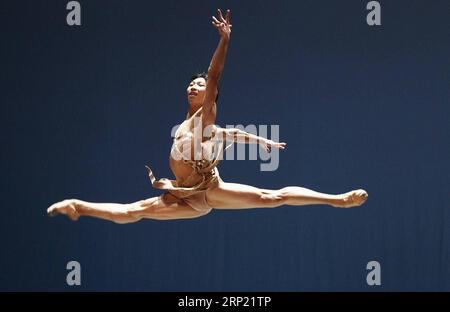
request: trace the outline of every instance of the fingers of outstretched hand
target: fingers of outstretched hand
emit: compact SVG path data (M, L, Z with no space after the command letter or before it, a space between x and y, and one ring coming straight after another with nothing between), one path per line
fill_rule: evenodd
M230 24L231 20L231 12L228 8L225 18L225 19L228 24Z
M285 149L286 145L286 143L282 142L283 143L273 142L275 141L270 141L269 144L269 146L271 146L281 149Z
M220 9L216 10L218 11L218 16L221 22L226 23L226 20L224 18Z
M230 25L231 19L231 11L228 9L224 18L223 14L219 8L217 11L217 18L216 16L212 16L212 24L220 31L230 32L232 27L231 23Z
M221 22L214 16L212 16L213 22L218 25L220 25Z

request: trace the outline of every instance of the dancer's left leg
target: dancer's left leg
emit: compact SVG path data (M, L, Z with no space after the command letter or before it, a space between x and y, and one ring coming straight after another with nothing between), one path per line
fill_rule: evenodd
M296 206L322 204L323 205L330 205L334 207L339 207L346 208L358 206L362 204L367 200L368 196L367 192L361 189L355 190L342 194L335 195L318 192L307 188L295 186L290 186L275 190L263 189L243 184L222 182L215 188L207 191L206 195L208 204L217 209L239 209L254 208L277 207L284 205L292 205Z

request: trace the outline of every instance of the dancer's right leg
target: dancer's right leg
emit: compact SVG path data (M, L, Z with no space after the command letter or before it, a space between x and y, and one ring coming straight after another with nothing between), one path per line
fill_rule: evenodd
M163 220L194 218L199 217L205 214L197 211L179 199L168 193L163 194L163 195L127 204L111 203L95 203L74 199L65 200L54 204L47 209L47 213L51 216L58 214L65 214L71 219L75 221L81 216L88 216L108 220L117 223L131 223L146 218L150 219Z

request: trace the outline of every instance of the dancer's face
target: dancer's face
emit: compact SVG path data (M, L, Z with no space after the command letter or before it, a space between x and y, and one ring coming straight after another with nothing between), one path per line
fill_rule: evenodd
M188 86L187 91L188 101L191 103L202 103L205 95L206 87L206 81L204 78L200 77L193 80L192 80Z

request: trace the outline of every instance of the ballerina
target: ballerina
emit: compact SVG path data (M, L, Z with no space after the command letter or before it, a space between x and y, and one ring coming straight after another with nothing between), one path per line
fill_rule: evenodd
M164 191L161 195L127 204L113 203L94 203L76 199L69 199L53 204L46 211L51 216L63 214L75 221L81 216L89 216L109 220L119 224L135 222L144 219L166 220L194 218L206 215L213 209L230 209L271 208L287 205L297 206L318 204L344 208L361 206L369 197L365 190L359 189L336 195L323 193L298 186L289 186L274 190L259 188L244 184L225 182L221 179L217 167L228 142L244 142L248 144L256 143L267 151L274 148L284 149L286 144L267 139L235 128L222 128L216 125L216 116L219 80L223 71L231 34L231 13L228 9L224 17L219 9L216 16L212 16L212 24L218 31L220 39L207 72L193 76L187 88L187 95L189 106L187 117L177 130L175 134L169 159L170 167L176 180L164 178L157 180L152 170L148 167L148 174L153 187Z

